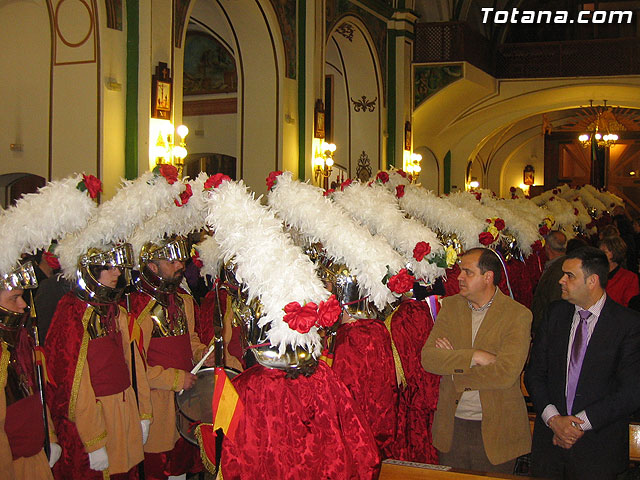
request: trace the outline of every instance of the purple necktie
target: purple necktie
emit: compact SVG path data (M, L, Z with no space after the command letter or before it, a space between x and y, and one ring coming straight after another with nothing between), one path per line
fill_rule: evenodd
M588 338L588 328L587 319L592 315L590 311L586 310L579 310L580 321L576 329L572 346L568 370L566 402L568 415L572 415L572 408L583 361L586 350Z

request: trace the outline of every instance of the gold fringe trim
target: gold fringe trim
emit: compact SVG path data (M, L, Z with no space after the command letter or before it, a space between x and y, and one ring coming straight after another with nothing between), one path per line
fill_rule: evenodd
M8 366L10 359L10 353L8 349L8 344L3 341L0 342L1 346L0 369L0 389L4 390L6 386L8 373Z
M107 436L107 432L105 429L105 431L93 439L89 440L83 444L87 447L90 447L105 439Z
M403 389L406 389L407 383L404 371L400 357L394 342L391 330L391 324L392 318L398 308L397 306L392 313L386 318L384 323L389 333L396 375L397 385Z
M152 298L140 314L135 320L138 324L142 330L142 326L141 319L145 318L150 315L151 311L154 307L156 304L156 300ZM144 350L144 346L143 344L143 348ZM145 350L145 354L146 356L146 352Z
M209 459L205 451L202 438L202 434L200 428L201 424L196 426L194 433L197 439L203 464L208 471L212 474L216 474L216 467L214 463ZM209 425L214 426L211 424L204 424Z
M110 478L110 476L108 468L102 471L103 476L103 480L109 480Z
M177 391L178 389L178 385L181 371L177 369L174 369L175 371L174 381L171 390L173 391Z
M153 419L153 415L151 414L140 414L140 419L143 420L151 420Z
M75 422L76 408L77 399L83 370L87 355L89 339L87 327L94 309L90 306L88 306L83 315L82 321L83 329L83 335L80 348L73 381L69 404L69 413L68 417L70 421Z

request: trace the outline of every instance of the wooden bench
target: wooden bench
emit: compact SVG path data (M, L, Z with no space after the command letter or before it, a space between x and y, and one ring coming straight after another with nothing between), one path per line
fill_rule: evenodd
M453 469L446 471L440 470L438 466L434 466L409 462L383 461L379 480L479 480L502 479L524 480L528 479L532 480L532 477L516 476L496 473L492 474Z

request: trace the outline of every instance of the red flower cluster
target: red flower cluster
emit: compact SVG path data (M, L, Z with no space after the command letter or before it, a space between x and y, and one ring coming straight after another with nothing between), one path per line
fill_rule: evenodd
M405 186L403 185L400 185L396 186L396 197L398 198L402 198L405 194Z
M404 178L407 178L407 174L402 169L398 169L396 172L401 176Z
M376 179L377 180L381 181L384 184L388 182L389 180L389 176L387 172L383 171L382 171L377 174Z
M559 194L559 190L557 189L553 189L552 192L554 195L558 195Z
M222 173L218 173L208 178L204 185L204 190L210 190L213 188L217 188L224 181L231 181L230 177Z
M479 241L481 244L486 246L489 245L495 241L495 239L491 233L487 232L483 232L479 234Z
M510 191L511 193L515 193L516 192L516 188L512 186L511 188L510 186Z
M482 193L480 192L473 192L474 196L475 194L476 200L480 201L482 196Z
M406 268L403 268L395 275L390 278L386 286L393 292L401 294L406 292L413 288L413 285L416 279L411 275L409 274Z
M503 219L499 218L496 218L494 225L498 231L502 231L505 227L505 223Z
M204 266L202 261L200 260L199 253L197 250L193 249L194 251L194 253L191 258L192 258L193 264L199 269L200 269Z
M333 294L327 301L321 302L319 306L313 302L309 302L302 306L297 302L291 302L284 307L285 315L283 319L291 328L303 334L308 332L316 324L319 328L332 326L340 315L341 309L336 297Z
M159 167L159 171L160 175L164 177L170 185L178 181L178 171L176 167L172 165L168 164L161 164Z
M269 191L271 191L271 190L275 183L278 176L282 174L282 171L272 171L266 179L266 183Z
M342 192L344 189L348 187L352 182L352 180L350 179L348 179L342 183L340 187Z
M531 246L532 250L535 252L539 252L543 250L543 246L541 241L540 240L536 240Z
M549 199L549 201L554 201L555 199L554 195L553 197L552 195Z
M102 190L102 184L100 180L96 177L92 175L83 175L83 180L78 186L81 191L88 191L90 198L95 199ZM82 188L82 184L84 184L84 188Z
M323 191L323 196L327 197L328 196L335 192L335 189L329 189L324 192Z
M185 186L185 190L180 194L180 200L174 200L176 206L180 207L186 205L193 194L191 185L187 183Z
M58 258L52 253L48 251L44 251L43 255L47 264L54 270L56 270L60 268L60 264Z
M543 226L539 228L539 232L542 237L546 236L550 231L547 225L543 225Z
M415 246L413 252L413 257L419 262L423 260L423 258L431 252L431 248L429 243L423 241L419 241Z

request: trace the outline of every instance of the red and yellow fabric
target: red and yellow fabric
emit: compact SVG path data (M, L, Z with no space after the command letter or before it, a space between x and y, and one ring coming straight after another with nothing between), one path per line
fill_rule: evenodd
M87 328L93 308L69 292L59 302L45 341L45 348L50 374L56 386L48 384L47 399L60 438L63 451L61 459L54 466L54 474L57 479L75 478L102 479L109 474L125 474L143 459L141 430L139 426L141 419L152 419L149 387L145 375L138 375L137 383L139 407L138 408L129 376L126 388L118 393L101 395L96 395L97 378L93 381L88 357L90 340ZM130 344L128 332L128 316L121 307L117 319L121 340L118 344L121 348L128 373L131 365ZM103 473L89 469L88 453L97 450L105 446L109 457L109 472ZM135 355L137 372L144 372L144 366L139 355ZM108 372L100 381L108 389ZM94 376L98 375L94 367Z
M437 405L440 376L426 372L421 365L421 351L434 325L427 303L414 300L406 300L400 304L394 313L391 322L391 328L393 339L402 362L407 385L400 393L398 411L398 423L396 437L391 448L391 457L395 459L432 464L438 464L437 450L432 446L431 429L434 413Z
M332 369L335 374L347 387L362 410L374 436L383 458L390 457L389 449L396 434L398 390L396 370L391 344L391 337L383 322L375 319L361 319L354 322L342 324L336 332L334 359Z
M326 478L334 480L353 479L367 480L377 478L381 461L369 426L345 385L337 379L331 368L321 362L314 374L309 377L286 378L286 372L255 365L233 379L233 383L244 406L234 440L228 437L224 440L221 463L222 476L227 480L266 478L276 478L282 480L296 480L304 478Z

